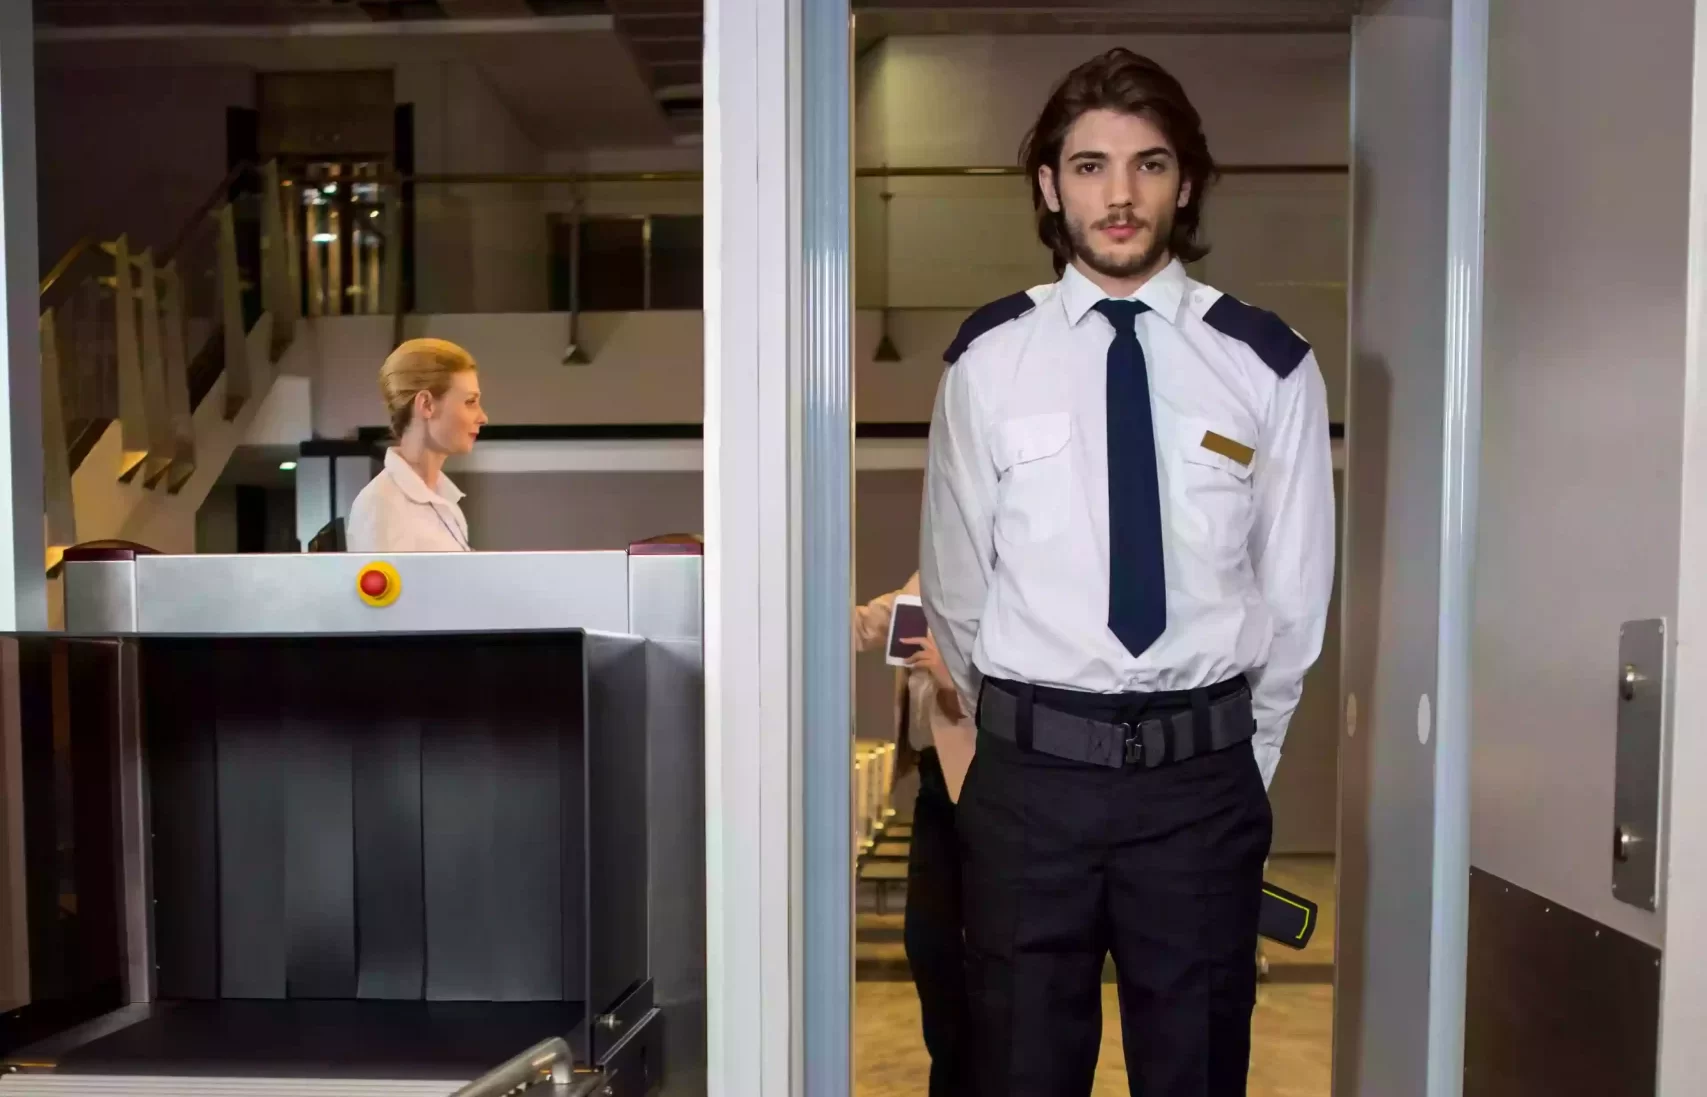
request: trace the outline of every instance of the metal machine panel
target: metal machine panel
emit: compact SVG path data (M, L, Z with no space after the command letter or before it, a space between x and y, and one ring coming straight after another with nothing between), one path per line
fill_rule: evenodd
M587 843L588 990L590 1009L609 1010L646 977L648 945L647 898L647 737L646 733L647 663L644 642L634 637L590 634L585 637L586 697L590 733L587 738L587 817L582 827ZM622 1032L612 1027L608 1013L593 1018L592 1058L599 1059Z
M659 640L699 640L702 634L703 616L703 559L696 554L631 555L629 562L629 632Z
M64 617L68 631L87 634L128 633L137 630L137 604L136 575L133 563L128 560L67 560L63 566Z
M623 552L171 557L93 546L67 560L68 629L96 634L40 644L37 729L50 729L69 702L73 721L102 720L69 736L72 747L95 746L76 775L112 790L113 819L89 814L121 844L81 843L77 863L110 957L31 930L32 944L60 961L93 957L110 998L93 1015L129 1000L151 1002L110 1032L70 1034L56 1021L41 1034L63 1038L54 1069L91 1075L159 1071L448 1077L468 1064L497 1059L512 1036L561 1033L580 1064L603 1064L618 1093L655 1077L664 1048L687 1065L684 1093L702 1091L704 1072L704 862L700 556L680 550L634 560ZM52 865L58 785L42 780L27 807L43 873ZM358 581L369 570L388 575L395 600ZM662 964L667 991L654 1001L651 964ZM665 1046L655 1019L677 1026Z
M67 631L166 634L270 635L348 633L495 632L573 627L628 633L628 557L622 552L578 553L433 553L369 556L336 552L250 556L138 556L135 560L135 622L125 628L96 602L93 613L78 612L85 601L67 599ZM391 604L377 608L363 600L356 585L365 567L379 561L396 569L401 591Z
M1658 900L1659 813L1662 778L1661 773L1667 690L1667 646L1665 621L1654 619L1628 622L1620 629L1614 823L1612 842L1612 887L1616 898L1647 911L1655 911Z
M1342 684L1349 716L1340 751L1339 899L1333 1060L1335 1097L1421 1097L1430 1087L1433 940L1437 740L1427 715L1441 663L1442 427L1445 418L1446 290L1453 4L1447 0L1371 0L1353 23L1353 177L1348 420L1343 577Z
M651 832L648 844L650 883L650 967L655 999L666 1020L666 1094L696 1097L706 1091L706 911L703 903L682 898L705 894L705 805L702 648L697 640L650 642L647 646L647 738Z

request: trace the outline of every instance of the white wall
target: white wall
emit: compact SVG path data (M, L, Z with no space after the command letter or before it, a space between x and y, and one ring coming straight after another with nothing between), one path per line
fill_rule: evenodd
M1017 164L1020 141L1056 82L1075 65L1114 45L1127 45L1156 59L1179 77L1202 114L1213 154L1228 165L1345 165L1349 124L1349 37L1343 35L1169 36L1122 40L1073 36L901 37L888 39L863 55L858 69L857 142L860 167L953 167ZM1049 257L1034 236L1028 180L1018 176L862 178L855 187L859 304L864 307L943 309L963 313L1015 290L1054 279ZM1328 175L1226 176L1210 194L1204 220L1213 253L1194 269L1199 278L1282 315L1314 344L1328 381L1331 413L1338 420L1344 407L1347 177ZM883 220L884 192L889 193L887 229Z
M1691 84L1693 3L1669 0L1643 5L1643 19L1630 19L1627 6L1608 2L1575 5L1569 20L1544 0L1494 4L1490 58L1482 468L1476 611L1473 859L1476 866L1650 943L1661 943L1662 920L1613 899L1610 889L1619 627L1626 620L1676 614L1678 586Z
M656 311L645 313L593 313L582 316L582 343L593 357L589 365L561 365L568 329L567 313L410 317L406 336L432 335L463 343L480 363L483 398L494 422L516 424L699 423L703 413L703 333L701 313ZM377 369L392 346L391 320L386 317L340 317L304 322L281 367L313 380L313 430L321 437L341 437L384 421L377 388ZM861 312L856 327L856 401L861 421L927 422L942 367L941 356L963 317L956 312L901 313L891 318L891 335L904 357L899 363L873 362L878 333L878 315Z
M416 309L427 312L531 311L545 308L548 284L546 273L547 240L537 184L424 185L416 187ZM414 104L417 173L540 173L544 156L473 65L462 61L427 61L402 64L396 70L396 101Z
M1350 38L1346 35L1163 35L1123 38L1099 36L926 36L889 38L862 57L857 76L856 148L859 167L1006 165L1016 163L1021 140L1056 82L1076 65L1113 46L1126 46L1154 58L1179 78L1203 117L1212 152L1220 162L1251 164L1338 164L1347 160Z

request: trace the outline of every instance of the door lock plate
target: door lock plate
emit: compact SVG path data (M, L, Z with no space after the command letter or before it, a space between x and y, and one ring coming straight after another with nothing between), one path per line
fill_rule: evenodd
M1617 729L1611 877L1615 898L1650 912L1657 907L1657 858L1662 747L1664 731L1667 631L1664 619L1629 621L1621 627L1617 684Z

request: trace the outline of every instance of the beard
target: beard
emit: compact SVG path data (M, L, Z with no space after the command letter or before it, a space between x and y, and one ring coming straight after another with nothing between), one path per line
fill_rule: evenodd
M1103 229L1119 225L1143 226L1136 217L1117 215L1103 218L1087 226L1081 221L1062 215L1074 256L1093 271L1108 278L1128 279L1147 274L1157 269L1168 254L1168 244L1172 234L1173 218L1169 212L1154 226L1148 246L1135 256L1119 256L1098 252L1090 241L1090 229Z

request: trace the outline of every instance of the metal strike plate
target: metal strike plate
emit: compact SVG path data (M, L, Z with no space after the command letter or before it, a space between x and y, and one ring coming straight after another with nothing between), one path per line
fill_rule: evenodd
M1621 627L1617 676L1617 733L1615 775L1615 814L1611 829L1612 887L1615 898L1644 910L1656 910L1659 811L1667 655L1666 623L1662 618L1627 622Z

